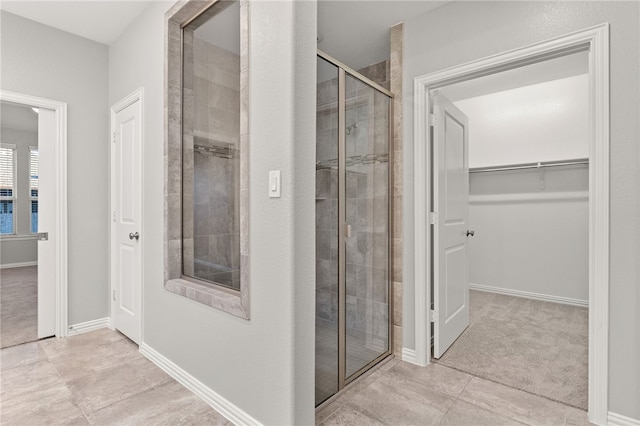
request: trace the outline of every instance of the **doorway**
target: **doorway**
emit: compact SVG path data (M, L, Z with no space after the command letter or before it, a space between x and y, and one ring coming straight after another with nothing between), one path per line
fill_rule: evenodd
M604 24L545 42L508 52L440 72L416 78L415 103L417 116L426 116L431 100L430 91L439 87L466 80L582 51L589 51L589 123L588 146L590 164L589 171L589 378L588 404L590 420L597 423L606 422L607 415L608 281L608 190L609 186L608 173L609 144L608 125L608 25ZM430 161L431 155L427 147L431 146L431 137L425 120L417 120L416 125L415 164L416 203L415 208L416 243L415 252L416 264L431 256L431 249L427 243L431 238L431 231L425 222L420 221L432 207L430 200L431 182L429 176L422 171ZM425 365L430 362L429 345L432 336L427 314L432 298L428 289L431 284L430 271L416 268L416 362Z
M393 150L390 138L393 97L389 91L319 51L318 61L317 133L316 154L316 406L326 401L367 370L391 354L392 330L390 323L392 316L390 267L391 251L390 240L391 220L392 156Z
M2 189L2 235L0 239L2 246L2 348L52 336L67 336L67 225L66 202L66 104L54 101L6 91L0 91L0 101L2 105Z
M588 356L588 121L588 55L586 51L439 88L433 106L447 109L444 99L471 123L466 132L468 139L468 172L464 179L468 183L466 236L460 231L467 256L463 266L456 269L467 273L464 310L468 317L459 331L448 335L436 315L433 356L441 364L515 388L546 397L583 410L587 410ZM448 315L449 296L447 305L440 303L439 314ZM434 183L440 174L433 167ZM435 247L442 247L435 232ZM434 286L437 292L440 279L435 277ZM447 345L439 345L445 336L449 338ZM446 211L434 202L435 211ZM434 146L440 147L439 138L436 134ZM437 119L435 129L444 130ZM441 250L434 250L434 256L439 256Z

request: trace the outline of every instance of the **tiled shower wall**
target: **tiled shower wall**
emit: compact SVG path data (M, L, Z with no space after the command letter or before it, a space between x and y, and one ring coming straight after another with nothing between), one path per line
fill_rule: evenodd
M393 228L392 232L393 244L393 257L392 268L394 315L393 321L394 333L394 341L393 350L395 355L401 358L403 345L402 338L403 288L402 263L403 255L402 251L403 231L402 211L403 199L403 141L402 128L403 118L402 114L403 94L402 80L403 68L403 24L399 23L390 29L390 53L389 78L390 90L394 95L393 118L393 172L394 176L393 199Z
M193 197L193 258L186 256L188 243L185 239L185 274L233 287L239 289L240 277L240 236L238 188L240 176L239 142L240 136L240 56L194 37L193 84L195 88L193 98ZM187 159L185 155L184 170L188 170ZM185 175L185 185L190 180ZM185 216L189 213L185 207Z

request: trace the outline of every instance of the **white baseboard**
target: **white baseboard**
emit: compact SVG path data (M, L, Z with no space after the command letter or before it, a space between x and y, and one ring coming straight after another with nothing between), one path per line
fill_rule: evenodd
M402 360L410 363L414 364L418 363L416 361L415 350L407 348L402 348Z
M111 322L109 317L99 319L85 322L69 326L69 329L66 336L71 336L93 331L103 328L111 328Z
M577 306L588 307L588 300L583 300L550 295L523 291L490 286L470 283L469 286L470 290L474 290L495 293L538 300Z
M32 261L28 262L25 262L8 264L4 264L0 265L0 269L6 269L23 267L32 266L37 266L38 262L36 261Z
M176 364L146 344L142 343L139 350L142 354L182 385L191 391L226 418L235 424L240 425L261 425L261 423L239 408L191 375Z
M628 417L616 413L608 412L608 426L640 426L640 419L635 419Z

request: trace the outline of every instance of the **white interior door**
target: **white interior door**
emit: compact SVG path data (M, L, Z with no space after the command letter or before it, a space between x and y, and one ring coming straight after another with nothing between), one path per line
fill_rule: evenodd
M39 108L38 121L38 233L47 233L46 237L39 238L37 252L38 259L37 330L38 338L54 336L56 327L56 286L55 277L57 276L56 267L58 260L56 256L56 250L58 235L56 235L56 212L57 206L55 180L55 171L56 119L54 110Z
M141 106L142 100L138 100L121 109L114 109L115 114L113 127L112 160L113 164L112 207L113 232L112 249L112 319L114 327L139 344L141 329L141 249L140 245L141 233L141 149L142 139Z
M433 265L434 271L434 357L439 358L469 325L469 291L468 286L467 249L469 178L468 159L468 124L467 117L447 99L439 93L434 98L434 136L433 155L434 209L437 219L434 225Z

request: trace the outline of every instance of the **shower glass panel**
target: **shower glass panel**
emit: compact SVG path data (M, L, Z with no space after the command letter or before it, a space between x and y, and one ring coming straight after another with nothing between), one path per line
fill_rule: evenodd
M389 168L392 145L390 138L392 96L390 92L321 52L318 52L316 171L316 348L315 401L317 406L337 393L358 376L391 354L390 257L390 188L392 188L392 172Z
M316 352L315 401L317 405L338 391L338 224L338 67L319 57L317 67L318 82L317 91L316 195Z
M389 351L389 342L389 169L389 110L390 98L348 74L345 79L346 101L345 128L346 215L347 233L345 241L346 249L346 373L347 378Z

